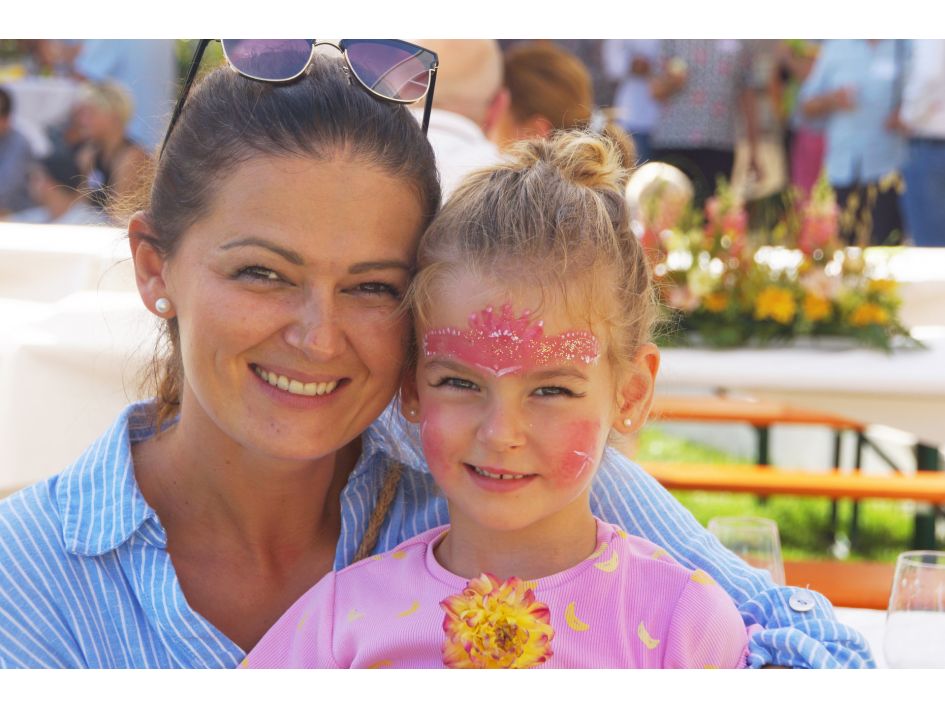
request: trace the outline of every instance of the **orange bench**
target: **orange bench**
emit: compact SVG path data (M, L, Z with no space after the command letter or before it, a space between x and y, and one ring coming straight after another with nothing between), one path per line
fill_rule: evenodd
M857 562L822 560L784 561L786 581L788 585L806 587L819 592L826 596L834 606L877 609L886 610L893 580L895 568L894 564L875 562Z
M730 464L679 463L662 461L641 461L641 465L662 484L669 489L751 493L762 495L782 494L826 497L834 499L846 498L858 500L871 498L912 500L940 504L945 503L945 475L941 472L921 472L911 475L892 473L863 473L859 471L832 470L823 472L785 469L773 466Z

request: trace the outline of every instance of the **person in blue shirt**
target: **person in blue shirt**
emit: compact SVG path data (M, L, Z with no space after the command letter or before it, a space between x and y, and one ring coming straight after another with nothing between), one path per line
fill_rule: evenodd
M825 40L811 72L800 89L799 102L805 118L822 120L826 139L825 167L827 178L836 193L838 206L841 211L840 225L841 237L846 243L865 245L896 244L902 239L902 226L898 207L897 176L904 160L906 144L896 119L901 99L905 44L900 40Z
M333 57L316 54L308 71L291 83L273 84L250 80L224 68L212 72L191 93L158 163L148 202L129 222L128 231L139 292L145 304L164 324L166 351L156 362L155 397L123 410L112 427L67 469L0 502L0 667L235 667L296 598L323 575L447 521L447 508L421 458L416 433L391 404L407 358L411 328L400 302L413 270L417 239L437 210L440 196L432 150L410 112L361 88ZM751 638L751 666L872 667L873 661L862 635L836 622L830 604L820 594L778 586L722 548L651 476L609 448L591 496L594 513L656 543L685 565L704 568L734 599L745 622L765 627Z

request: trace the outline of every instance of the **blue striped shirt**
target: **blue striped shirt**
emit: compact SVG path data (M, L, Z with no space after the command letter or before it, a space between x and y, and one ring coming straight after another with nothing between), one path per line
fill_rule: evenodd
M136 484L130 446L153 435L142 402L126 408L109 430L62 473L0 501L0 667L234 668L246 653L187 605L167 551L166 533ZM775 664L805 667L858 667L875 666L863 637L835 621L829 602L815 593L815 608L802 614L789 608L790 589L774 587L766 575L750 569L726 551L655 480L618 453L608 450L593 488L592 505L594 513L660 545L683 564L707 570L734 598L746 623L759 623L767 629L752 636L750 664ZM377 551L385 551L417 533L448 521L446 504L423 465L415 432L390 407L363 436L362 454L342 493L342 526L334 568L346 567L354 556L392 456L407 464L392 507L382 529Z

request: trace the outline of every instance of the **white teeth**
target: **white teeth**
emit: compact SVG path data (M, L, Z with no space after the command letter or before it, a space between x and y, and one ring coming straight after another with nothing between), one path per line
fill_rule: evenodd
M297 380L291 379L284 375L278 375L267 371L258 366L254 366L254 370L257 374L262 379L271 385L280 389L294 394L312 397L329 394L335 390L338 385L338 381L324 382L313 382L305 383Z
M473 466L473 468L477 474L491 479L502 480L514 480L521 479L528 476L522 474L512 474L508 475L500 474L494 474L477 467Z

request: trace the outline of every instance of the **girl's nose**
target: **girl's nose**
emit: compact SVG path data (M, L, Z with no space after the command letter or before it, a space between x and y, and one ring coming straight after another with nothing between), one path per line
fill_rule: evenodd
M299 306L296 316L284 332L285 340L289 345L302 351L306 357L314 359L329 359L341 353L344 347L345 336L339 326L334 304L330 294L309 294Z
M511 405L497 401L491 404L477 431L477 439L489 448L499 451L521 447L525 442L525 432L520 413Z

